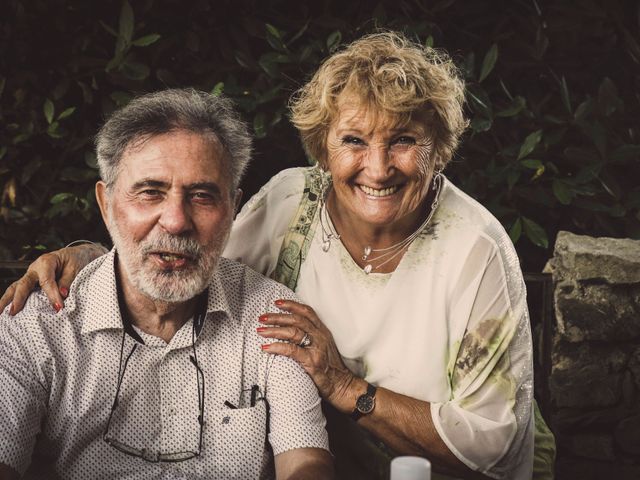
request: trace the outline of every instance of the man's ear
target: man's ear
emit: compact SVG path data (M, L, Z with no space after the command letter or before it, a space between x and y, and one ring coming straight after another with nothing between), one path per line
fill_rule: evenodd
M240 208L240 203L243 195L243 191L240 188L236 189L234 204L234 220Z
M109 229L109 219L108 212L109 211L108 204L108 200L107 185L102 181L97 181L95 188L95 192L96 198L105 226Z

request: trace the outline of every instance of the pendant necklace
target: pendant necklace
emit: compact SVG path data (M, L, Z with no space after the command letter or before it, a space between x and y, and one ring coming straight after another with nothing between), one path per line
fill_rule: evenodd
M433 179L433 185L435 192L429 213L424 221L414 232L399 242L389 247L378 249L373 249L369 244L363 248L362 261L367 262L363 268L364 273L368 275L371 272L380 268L395 258L417 238L431 220L439 203L439 198L443 182L443 177L440 172L436 172ZM327 211L325 198L321 198L321 203L319 216L322 232L322 250L327 253L330 248L332 239L340 240L340 236L333 227Z

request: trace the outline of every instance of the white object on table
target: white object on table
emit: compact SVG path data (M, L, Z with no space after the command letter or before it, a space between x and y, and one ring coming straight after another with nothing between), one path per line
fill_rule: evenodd
M391 462L390 480L431 480L431 465L429 461L422 457L408 456L395 457Z

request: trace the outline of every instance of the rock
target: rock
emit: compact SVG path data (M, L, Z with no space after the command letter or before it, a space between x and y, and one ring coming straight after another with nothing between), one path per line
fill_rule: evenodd
M627 285L615 286L603 284L588 284L574 283L563 281L557 285L554 296L558 330L568 341L577 342L588 340L607 341L624 341L640 337L640 314L635 300L631 294Z
M640 390L640 347L637 347L633 352L630 357L629 364L628 362L628 367L632 374L633 375L636 387Z
M596 460L608 460L610 461L615 459L614 448L614 441L612 435L602 434L577 434L562 439L563 446L571 453L576 456L584 457Z
M627 407L619 405L610 408L590 409L562 408L552 414L552 424L556 430L567 434L592 431L611 431L619 422L628 417L636 415L640 415L640 405L632 407Z
M627 284L640 283L640 240L622 239L609 238L605 237L597 238L573 234L562 230L557 236L552 264L552 272L554 276L569 277L579 281L590 280L600 280L610 284Z
M609 407L615 405L622 397L622 382L629 355L629 346L593 345L588 343L576 344L564 341L557 334L553 341L552 371L549 380L549 387L551 396L557 407Z
M640 455L640 415L635 415L637 416L630 417L623 420L617 425L614 434L617 445L626 453L633 455Z
M640 465L624 464L619 462L613 463L601 461L592 461L581 458L568 458L558 457L556 464L556 480L600 480L604 479L617 480L636 480L640 479Z

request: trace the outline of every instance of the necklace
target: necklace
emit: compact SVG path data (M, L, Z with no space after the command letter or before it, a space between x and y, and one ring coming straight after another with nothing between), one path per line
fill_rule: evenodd
M380 268L395 258L418 237L431 220L437 208L443 181L442 173L438 172L434 175L433 182L435 193L429 213L424 221L414 232L399 242L389 247L378 249L374 249L368 245L363 248L362 260L368 262L363 268L364 273L368 275L371 272ZM330 249L332 239L340 240L340 236L333 227L326 208L326 193L321 200L319 216L322 232L322 248L325 253ZM378 254L375 256L371 257L372 253ZM380 261L375 265L373 263L377 261Z

